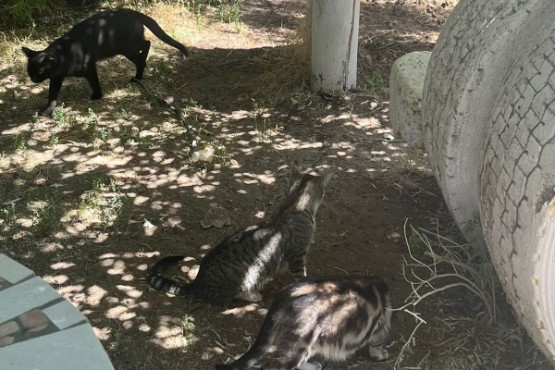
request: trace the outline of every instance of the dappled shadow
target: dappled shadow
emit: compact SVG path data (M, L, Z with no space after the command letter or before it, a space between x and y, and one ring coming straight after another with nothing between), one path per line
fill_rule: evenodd
M274 291L292 280L288 274L268 285L264 301L256 305L237 302L231 307L217 307L153 291L144 280L148 268L158 257L178 253L188 257L177 276L192 278L204 253L225 237L274 213L287 188L289 164L295 160L312 170L334 170L338 176L331 181L317 217L318 229L307 261L310 276L376 273L391 281L394 300L405 296L408 288L398 272L404 250L402 229L405 218L417 225L453 227L422 153L411 151L402 140L393 137L387 119L388 106L383 95L365 87L376 69L385 75L392 58L406 48L407 36L412 48L429 48L431 43L402 34L397 25L375 24L376 15L398 11L399 7L362 2L360 91L332 99L311 94L306 88L308 65L301 45L289 45L230 48L191 47L192 58L182 61L172 48L156 44L149 60L142 87L128 82L135 69L125 58L115 58L100 64L99 73L105 96L101 101L89 102L90 89L84 79L68 79L59 95L66 107L52 120L35 119L33 114L45 104L47 84L31 85L21 68L1 69L0 144L0 250L34 270L87 315L118 369L207 369L244 351L251 343ZM250 28L265 27L265 33L279 27L294 28L298 6L291 1L246 2L243 20ZM189 129L195 128L197 150L213 148L212 157L191 161ZM369 359L362 353L349 364L354 369L368 369ZM262 21L268 3L276 4L269 24ZM412 322L399 320L400 332L407 333L412 327ZM389 368L389 363L374 368Z

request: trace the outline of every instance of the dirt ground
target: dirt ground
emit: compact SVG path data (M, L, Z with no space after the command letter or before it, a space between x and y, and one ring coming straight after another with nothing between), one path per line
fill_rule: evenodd
M412 289L402 274L403 259L408 258L404 227L423 228L462 242L421 150L411 148L388 127L388 75L394 59L413 50L430 50L456 0L361 1L358 89L339 98L314 95L307 89L308 52L299 40L306 33L305 2L297 0L244 0L239 22L221 23L216 13L158 3L145 9L173 36L191 48L192 57L181 61L174 49L155 40L142 87L127 82L133 74L130 62L118 58L100 63L99 73L105 96L101 101L88 102L90 91L84 80L68 80L60 93L65 109L48 121L32 117L46 102L47 83L33 85L26 76L22 57L8 51L0 68L0 207L0 249L42 276L88 317L117 369L210 369L243 353L255 338L274 291L292 280L286 274L269 285L260 304L237 303L230 307L216 307L152 290L144 280L147 269L158 257L179 253L188 256L178 276L192 278L205 251L231 233L261 220L275 211L287 188L289 164L295 160L309 170L336 172L317 216L318 228L308 256L308 275L378 274L390 283L394 306L400 306ZM484 340L497 346L499 361L483 363L472 354L473 346L459 339L473 337L474 325L464 323L480 315L476 302L463 291L454 291L423 303L419 311L426 323L411 337L416 322L410 314L399 312L394 317L395 342L390 349L392 361L372 365L366 351L361 351L344 363L324 362L324 369L472 369L549 369L513 321L513 338ZM44 47L57 33L41 36L6 31L4 44ZM215 150L212 162L190 160L191 132L198 136L196 150ZM410 337L411 349L397 366L393 363ZM84 18L85 12L64 14L64 20ZM167 105L173 105L184 114L180 120ZM447 319L456 316L460 326Z

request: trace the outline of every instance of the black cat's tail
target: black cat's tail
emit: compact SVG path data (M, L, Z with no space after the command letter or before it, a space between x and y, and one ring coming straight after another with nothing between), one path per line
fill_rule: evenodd
M254 369L273 344L275 339L276 331L277 318L272 309L271 308L263 323L256 340L249 350L242 356L234 362L227 364L219 364L215 366L215 370L239 370Z
M159 25L155 20L143 14L141 14L143 17L143 24L156 36L161 40L166 43L176 48L182 52L186 57L189 55L188 49L183 45L168 35Z
M182 296L187 294L191 289L191 284L184 284L172 279L163 276L164 271L169 267L184 259L184 256L168 256L156 262L149 271L148 280L150 284L154 289L176 295Z

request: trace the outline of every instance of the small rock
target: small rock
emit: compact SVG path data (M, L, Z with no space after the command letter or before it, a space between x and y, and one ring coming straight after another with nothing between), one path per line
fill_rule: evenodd
M207 147L201 151L200 150L200 155L199 159L204 162L210 163L213 161L215 150L213 147L209 146L210 147Z
M191 156L191 162L195 162L200 161L208 163L212 162L214 158L215 149L213 147L209 146L204 149L197 151L193 152Z
M1 325L0 326L0 337L4 337L17 332L21 329L20 328L16 321L10 321Z
M33 329L43 325L49 322L48 318L40 309L35 309L30 311L19 316L19 318L23 326L27 329Z
M153 236L157 229L157 227L145 218L144 221L143 225L144 233L147 236Z
M15 339L15 337L13 336L3 336L5 337L0 337L0 347L4 347L9 345L13 343Z
M394 136L388 133L384 133L383 136L384 139L388 141L392 141L396 138Z
M196 151L191 154L191 159L190 157L191 162L195 162L199 161L200 157L200 151Z

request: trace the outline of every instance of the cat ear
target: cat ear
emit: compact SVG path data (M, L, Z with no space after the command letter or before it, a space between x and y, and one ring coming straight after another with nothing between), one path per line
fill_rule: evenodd
M295 181L294 180L302 175L302 171L297 161L295 161L291 163L291 182Z
M36 55L39 52L30 49L24 46L22 46L22 50L29 59Z

